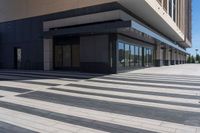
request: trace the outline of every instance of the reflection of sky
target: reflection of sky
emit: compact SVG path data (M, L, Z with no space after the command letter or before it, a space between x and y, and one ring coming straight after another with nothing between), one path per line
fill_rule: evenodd
M193 0L193 26L192 24L193 28L193 33L192 31L193 35L192 37L193 39L193 43L192 41L193 47L190 49L188 49L188 52L192 54L196 54L196 53L195 49L199 49L199 55L200 53L200 0Z

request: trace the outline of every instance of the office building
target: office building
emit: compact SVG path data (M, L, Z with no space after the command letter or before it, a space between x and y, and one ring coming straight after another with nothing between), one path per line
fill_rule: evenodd
M1 3L0 8L0 68L5 69L49 70L67 70L88 72L101 73L114 73L154 66L173 65L186 63L186 49L191 47L191 0L0 0Z

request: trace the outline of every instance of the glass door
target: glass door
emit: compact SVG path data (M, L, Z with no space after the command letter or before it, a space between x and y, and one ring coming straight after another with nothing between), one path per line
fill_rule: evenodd
M62 66L64 68L70 68L71 66L71 57L72 59L71 55L72 57L71 52L71 45L63 45L62 48L62 63L63 61Z
M80 67L80 45L55 45L54 50L54 65L55 69L75 69Z

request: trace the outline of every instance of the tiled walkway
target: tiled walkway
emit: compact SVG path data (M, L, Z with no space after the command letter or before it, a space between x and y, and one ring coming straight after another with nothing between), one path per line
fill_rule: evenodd
M166 68L153 68L114 75L109 75L105 76L92 74L85 74L66 72L51 72L45 73L37 71L30 72L18 71L0 71L0 133L33 133L37 132L46 133L151 133L155 132L166 133L200 133L200 74L186 74L192 66L198 73L200 65L179 65ZM158 73L161 69L166 71Z

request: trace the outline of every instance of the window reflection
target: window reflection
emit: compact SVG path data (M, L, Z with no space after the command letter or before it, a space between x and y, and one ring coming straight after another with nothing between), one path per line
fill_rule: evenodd
M127 44L125 44L125 67L129 67L130 65L130 46Z
M139 65L139 57L138 59L139 54L139 50L138 46L135 46L135 57L134 55L135 59L135 66L138 67Z
M119 67L124 67L125 63L125 56L124 43L119 43L118 46L118 55L119 53L118 58L118 63Z
M130 66L133 67L135 66L134 63L135 65L134 60L135 50L135 46L133 45L131 46L130 47L131 52L130 59Z
M139 47L139 58L138 56L139 60L139 67L142 67L142 47Z
M120 42L118 44L118 67L121 68L125 69L126 68L140 67L145 66L143 67L148 67L153 65L153 50L152 48L148 48L137 46L137 44L128 44Z

